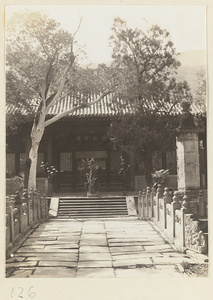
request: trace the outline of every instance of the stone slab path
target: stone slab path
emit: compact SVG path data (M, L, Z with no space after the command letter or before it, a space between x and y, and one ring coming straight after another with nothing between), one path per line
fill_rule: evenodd
M7 271L7 277L14 278L111 278L134 277L188 277L182 270L181 265L189 263L193 264L198 262L184 255L179 253L158 234L154 229L151 223L134 219L121 219L97 220L87 220L83 221L73 220L52 220L42 224L31 234L14 254L11 258L7 259L6 265Z

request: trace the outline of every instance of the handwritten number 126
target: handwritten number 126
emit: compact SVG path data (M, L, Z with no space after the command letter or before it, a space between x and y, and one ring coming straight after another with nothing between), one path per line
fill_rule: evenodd
M33 287L34 286L31 286L28 291L28 294L29 298L34 298L36 295L36 293L32 291ZM15 295L16 296L18 296L20 298L24 298L23 293L24 289L21 287L19 287L17 293L17 295ZM13 286L11 293L11 298L15 297L14 296L14 289L14 288Z

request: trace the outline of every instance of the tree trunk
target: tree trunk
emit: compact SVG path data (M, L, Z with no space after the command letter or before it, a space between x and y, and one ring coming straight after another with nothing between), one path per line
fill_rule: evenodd
M37 165L38 151L39 145L32 137L32 144L31 149L29 155L29 157L31 161L30 169L29 173L28 188L29 189L31 188L36 189L36 175Z
M44 116L42 119L42 114L37 124L34 122L31 133L31 147L29 155L29 158L31 162L30 167L28 185L28 189L33 188L31 189L36 189L36 183L37 167L38 151L40 143L41 140L44 132Z
M25 161L24 176L24 187L26 190L28 186L29 174L30 169L31 161L29 158L29 154L31 147L31 142L30 137L24 136L22 139L25 146L26 162Z

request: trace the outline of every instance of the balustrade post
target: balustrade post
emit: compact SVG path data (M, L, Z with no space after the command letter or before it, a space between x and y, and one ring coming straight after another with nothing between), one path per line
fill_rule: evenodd
M190 202L189 198L188 193L186 190L184 193L182 205L181 210L181 220L182 218L181 222L182 240L182 246L184 249L185 245L185 220L184 215L188 213L190 213Z
M41 196L39 191L38 191L37 206L37 212L38 220L42 219L41 218Z
M15 206L18 210L18 214L19 228L19 232L21 232L22 226L22 198L19 192L17 191L15 194L14 198L15 200Z
M172 230L173 238L175 237L175 211L176 209L180 209L181 207L181 205L179 201L179 194L177 190L176 192L175 190L174 195L172 199L173 200L172 205L172 222L173 226Z
M143 192L139 191L138 200L138 218L141 219L141 203L142 193Z
M159 216L160 218L159 214L160 216L159 209L160 209L159 206L159 199L163 197L163 188L161 184L159 184L157 189L156 198L157 212L157 221L159 221Z
M38 220L38 191L36 190L34 190L34 219L35 221Z
M145 216L145 212L146 206L145 207L146 203L146 200L145 202L146 196L146 189L143 189L142 196L142 211L141 209L142 215L141 213L142 216L142 220Z
M27 226L29 226L30 222L30 202L28 193L26 189L23 191L23 200L27 205L27 212L26 210L27 218Z
M29 202L28 208L29 220L29 224L32 222L34 217L33 212L33 197L34 199L33 193L33 189L31 188L28 194L29 198L28 196L28 204Z
M45 201L45 219L48 217L49 213L48 201L46 197L47 196L44 197Z
M151 205L150 201L151 203L151 188L149 187L147 187L146 192L146 217L149 218L150 217L149 214L149 208Z
M187 191L184 192L184 193L182 205L182 209L184 210L184 213L189 213L190 211L190 201L189 196Z
M167 203L171 203L171 195L168 187L167 186L164 190L163 199L163 218L164 216L163 224L164 228L167 228L167 218L166 209L166 205Z
M154 215L153 208L154 203L153 205L155 194L156 196L156 190L154 186L152 186L151 193L151 219Z
M13 212L15 199L14 201L14 196L13 194L10 198L10 202L9 206L10 212L10 219L11 225L10 223L11 235L11 242L13 243L15 239L14 223L14 219Z

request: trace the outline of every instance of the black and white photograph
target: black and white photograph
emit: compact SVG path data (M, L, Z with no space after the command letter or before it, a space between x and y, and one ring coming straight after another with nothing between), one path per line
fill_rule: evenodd
M23 5L5 5L5 14L5 140L5 267L4 274L6 281L17 278L22 279L108 279L117 278L128 279L149 278L150 282L156 279L190 280L209 278L208 181L207 137L208 133L208 73L206 15L206 5L31 5L27 2ZM37 297L33 285L26 292L29 298L44 299ZM20 297L20 288L14 287L11 291L11 298Z

